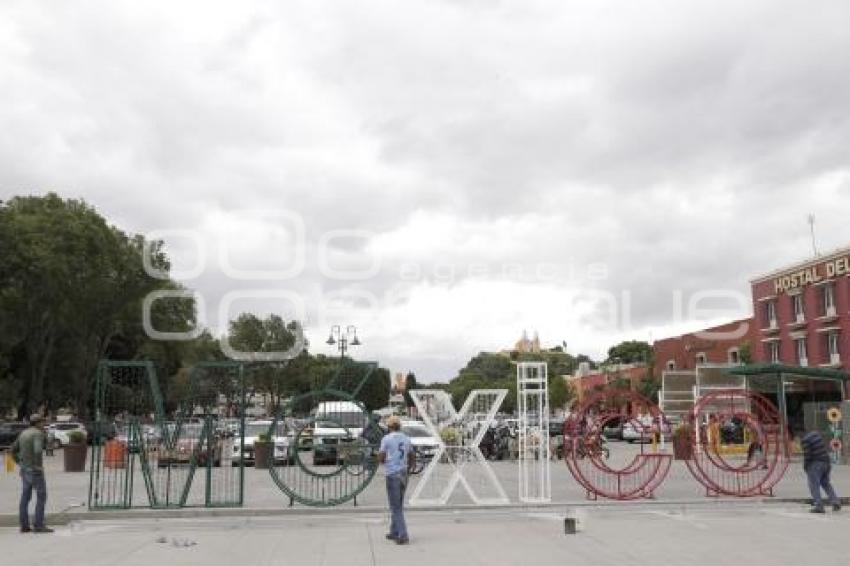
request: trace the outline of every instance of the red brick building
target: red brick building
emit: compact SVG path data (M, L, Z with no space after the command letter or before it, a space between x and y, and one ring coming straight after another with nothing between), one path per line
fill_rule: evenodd
M759 334L753 319L749 318L679 336L656 341L653 346L657 371L692 370L698 365L711 364L737 364L742 362L742 356L748 350L755 359L756 343Z
M630 390L638 390L641 381L649 377L649 368L643 364L612 364L596 370L590 370L588 366L582 367L570 378L572 384L576 391L576 402L581 403L592 393L610 384L623 384L628 381Z
M845 370L849 368L850 341L850 248L838 252L793 265L756 278L751 281L756 326L758 338L753 352L756 361L800 366L832 368Z

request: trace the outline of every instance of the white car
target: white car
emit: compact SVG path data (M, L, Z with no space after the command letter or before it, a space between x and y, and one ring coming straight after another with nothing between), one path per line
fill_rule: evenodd
M428 459L433 457L439 447L440 443L439 439L435 437L424 423L420 421L402 421L401 426L401 432L408 436L419 458Z
M654 420L649 417L645 416L629 420L624 423L622 429L622 439L627 442L631 443L638 442L651 442L653 433L658 429L658 425L657 420ZM665 442L669 441L672 436L671 426L668 421L664 421L662 429Z
M361 436L368 420L368 415L359 404L351 401L334 401L319 403L314 418L313 439L313 465L336 465L343 459L345 451L341 457L339 449L340 445L349 445L353 447L361 440Z
M268 420L258 420L246 422L244 432L243 462L252 464L255 460L254 444L261 434L268 434L274 421ZM278 423L272 439L274 446L274 463L292 463L295 455L290 451L291 437L285 432L285 427L282 423ZM239 465L239 440L237 434L232 447L232 465Z
M66 446L70 443L69 434L74 431L79 431L84 437L88 436L84 425L80 423L67 423L63 422L50 424L47 428L47 433L48 439L52 439L52 444L54 448L58 448L62 446Z

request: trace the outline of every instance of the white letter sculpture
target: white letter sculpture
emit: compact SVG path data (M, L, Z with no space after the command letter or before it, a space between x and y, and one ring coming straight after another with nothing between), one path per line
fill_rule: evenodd
M507 390L472 390L460 411L456 411L447 392L439 390L412 390L410 394L420 416L440 445L422 475L409 500L410 505L446 505L458 484L462 484L473 504L508 504L509 500L493 470L482 454L479 445L493 422L496 414L507 394Z
M518 456L519 472L519 501L532 503L547 502L551 500L548 378L546 363L527 362L517 364L517 401L519 428L518 434L519 446Z

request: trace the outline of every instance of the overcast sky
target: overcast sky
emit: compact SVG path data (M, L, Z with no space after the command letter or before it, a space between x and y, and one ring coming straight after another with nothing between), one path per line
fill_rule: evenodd
M818 247L826 251L850 244L850 4L846 1L518 1L198 2L36 2L28 0L0 4L0 198L51 191L85 199L121 228L165 239L180 280L203 296L207 324L219 330L223 299L227 316L246 309L304 317L312 352L333 353L324 343L331 324L356 324L363 344L354 356L379 361L394 371L413 370L426 381L451 378L477 351L508 348L525 329L538 331L546 347L566 341L570 352L602 357L609 346L623 339L655 339L750 314L748 278L812 255L807 214L815 214Z

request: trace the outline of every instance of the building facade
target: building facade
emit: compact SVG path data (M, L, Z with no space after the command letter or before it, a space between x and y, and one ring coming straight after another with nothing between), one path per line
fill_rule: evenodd
M587 362L580 364L574 375L568 378L576 393L576 402L581 403L595 392L610 386L625 388L635 391L639 390L640 382L650 377L650 368L645 364L613 364L604 366L598 369L591 369Z
M758 334L753 318L747 318L691 333L656 341L653 346L655 363L659 371L672 371L693 370L699 365L709 365L726 364L735 365L755 359L754 344Z
M796 366L850 370L850 275L850 247L826 256L819 257L754 278L751 282L755 323L758 335L754 356L757 361Z

